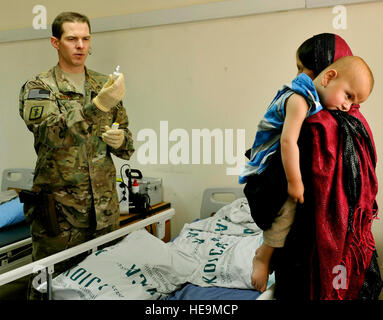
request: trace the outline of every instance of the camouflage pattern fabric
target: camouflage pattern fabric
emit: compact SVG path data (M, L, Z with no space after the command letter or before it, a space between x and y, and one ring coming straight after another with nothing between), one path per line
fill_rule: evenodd
M128 127L128 118L124 108L121 103L106 113L99 110L91 101L98 93L108 78L108 76L86 69L85 96L78 92L74 86L64 77L60 68L57 66L39 75L25 83L20 92L20 100L19 111L28 128L34 135L34 146L37 154L33 190L48 190L54 194L55 200L69 223L75 227L82 228L89 227L91 222L90 214L94 208L97 231L115 223L119 215L119 206L116 188L115 169L112 158L111 153L120 158L128 160L134 151L132 135ZM105 125L111 126L113 122L119 122L119 128L125 130L125 140L122 146L116 150L106 145L101 138ZM32 221L37 212L31 208L25 212L27 220Z
M128 117L121 102L108 112L100 111L92 102L109 77L85 68L85 95L81 94L65 77L58 65L48 71L40 74L25 83L21 89L19 99L19 113L34 136L34 147L37 154L33 186L32 191L42 190L52 192L54 196L56 213L61 233L56 237L48 236L41 215L41 204L24 204L24 211L27 221L31 223L31 229L33 248L32 256L34 261L74 246L119 228L119 206L116 188L116 173L111 153L120 158L129 160L134 151L132 135L128 127ZM114 149L106 145L101 138L105 125L111 127L113 122L119 122L119 128L125 131L125 140L120 148ZM55 274L62 272L85 257L81 256L62 263L55 266ZM31 275L29 297L33 299L40 296L31 286L34 275Z

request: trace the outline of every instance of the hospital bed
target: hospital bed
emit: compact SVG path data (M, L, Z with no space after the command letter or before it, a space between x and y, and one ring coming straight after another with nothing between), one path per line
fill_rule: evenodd
M20 267L4 273L0 275L0 287L5 284L30 274L35 274L39 272L46 280L43 284L48 294L48 298L52 298L52 291L55 292L55 283L56 279L52 279L52 275L54 271L54 265L69 258L85 252L90 253L89 257L85 260L103 256L98 249L102 245L111 241L128 235L125 239L133 239L133 235L143 235L146 240L150 235L140 233L143 228L152 224L157 224L157 226L162 226L175 214L174 209L171 208L133 224L127 226L101 237L92 240L85 243L32 263L24 264ZM262 294L252 289L241 289L216 286L201 286L191 283L186 283L161 299L176 300L266 300L273 299L274 285L270 286L267 291ZM241 188L208 188L203 193L200 216L200 221L207 220L214 213L234 200L243 198L243 192ZM165 245L161 240L153 241L162 248ZM15 242L17 243L30 241L26 233L26 238ZM77 277L79 270L75 270L76 276L71 275L72 280ZM145 245L139 238L141 246L141 252ZM86 269L83 265L79 265L81 272ZM16 184L11 187L16 188L20 186ZM128 247L128 252L135 251ZM66 275L70 275L69 269ZM149 239L151 244L153 239ZM1 248L2 252L4 252L4 248ZM68 299L72 299L69 294ZM8 244L8 246L16 244ZM127 256L124 252L123 256Z
M85 252L96 252L98 247L122 237L135 230L155 225L155 234L162 237L165 233L166 222L172 218L175 212L173 208L168 208L159 212L125 226L115 231L82 244L73 248L68 249L40 260L33 262L31 257L32 245L29 224L23 219L19 222L8 225L0 229L0 287L11 282L32 274L39 273L46 276L48 284L52 279L55 264ZM21 189L30 190L33 184L33 169L5 169L3 173L1 190L2 194L6 194L9 189L17 191ZM23 207L17 196L10 201L19 201L16 210L18 215L23 215ZM7 215L9 212L1 207L9 204L10 200L0 205L1 214Z
M31 250L32 252L31 238L29 225L25 220L23 212L23 206L18 199L16 190L24 189L29 191L32 187L33 181L33 169L11 168L4 170L2 175L1 194L5 202L0 205L0 216L2 222L0 226L0 274L31 262ZM13 190L14 195L11 194Z
M221 287L216 286L210 287L203 287L192 284L187 284L180 289L168 296L165 300L272 300L274 296L275 285L273 279L272 279L268 288L265 292L261 293L252 289L241 289ZM242 187L218 187L216 188L206 188L203 193L200 214L200 219L206 219L212 216L220 209L233 201L245 197Z
M240 188L210 188L203 191L200 218L190 223L186 223L180 233L170 242L166 243L141 230L135 230L117 244L92 254L79 264L55 278L52 285L54 299L65 300L90 299L117 300L210 300L273 300L274 285L273 276L270 277L268 290L262 294L254 290L250 283L252 260L255 250L261 242L262 232L254 223L248 210L247 215L241 215L245 212L238 209L246 208L247 202ZM97 284L91 281L96 278ZM40 289L45 290L44 285Z

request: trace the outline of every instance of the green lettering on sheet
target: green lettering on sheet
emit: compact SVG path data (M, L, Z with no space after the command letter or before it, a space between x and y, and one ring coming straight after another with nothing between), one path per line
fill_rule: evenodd
M204 276L203 277L203 281L207 283L208 284L215 284L216 282L217 277L215 275L214 277L209 279Z
M215 249L214 248L209 251L209 255L221 255L223 252L223 250L218 251L214 251Z
M75 281L79 278L84 274L86 273L86 270L82 268L80 268L74 272L70 278L71 280ZM76 276L77 274L77 278Z
M126 272L126 276L129 277L141 271L141 269L135 269L136 265L135 264Z
M216 224L217 228L217 229L214 230L216 231L224 231L228 229L228 227L219 223Z

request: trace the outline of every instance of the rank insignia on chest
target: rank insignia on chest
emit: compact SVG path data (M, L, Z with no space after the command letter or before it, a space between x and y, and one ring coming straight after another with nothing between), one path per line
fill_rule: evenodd
M43 113L44 106L33 106L30 110L29 116L29 120L38 120L36 119L42 118L41 117Z

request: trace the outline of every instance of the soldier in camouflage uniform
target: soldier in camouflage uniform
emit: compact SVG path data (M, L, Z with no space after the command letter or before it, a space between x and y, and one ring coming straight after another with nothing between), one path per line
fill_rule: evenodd
M53 195L55 206L55 213L58 223L58 232L53 235L47 231L47 227L41 213L44 203L24 203L24 210L27 221L31 222L31 229L33 250L32 256L35 261L119 228L119 205L116 189L116 173L111 153L120 158L128 160L134 151L131 133L128 128L128 118L121 101L125 93L124 78L122 74L116 79L90 70L85 67L85 62L90 46L90 24L86 17L76 13L63 13L58 16L52 26L51 44L58 50L59 63L51 69L38 75L24 84L20 93L20 106L19 111L28 128L34 135L34 145L37 156L33 187L33 191L49 192ZM54 272L63 272L70 264L57 264ZM72 76L83 75L83 86L73 81ZM113 122L119 123L119 130L109 130Z

